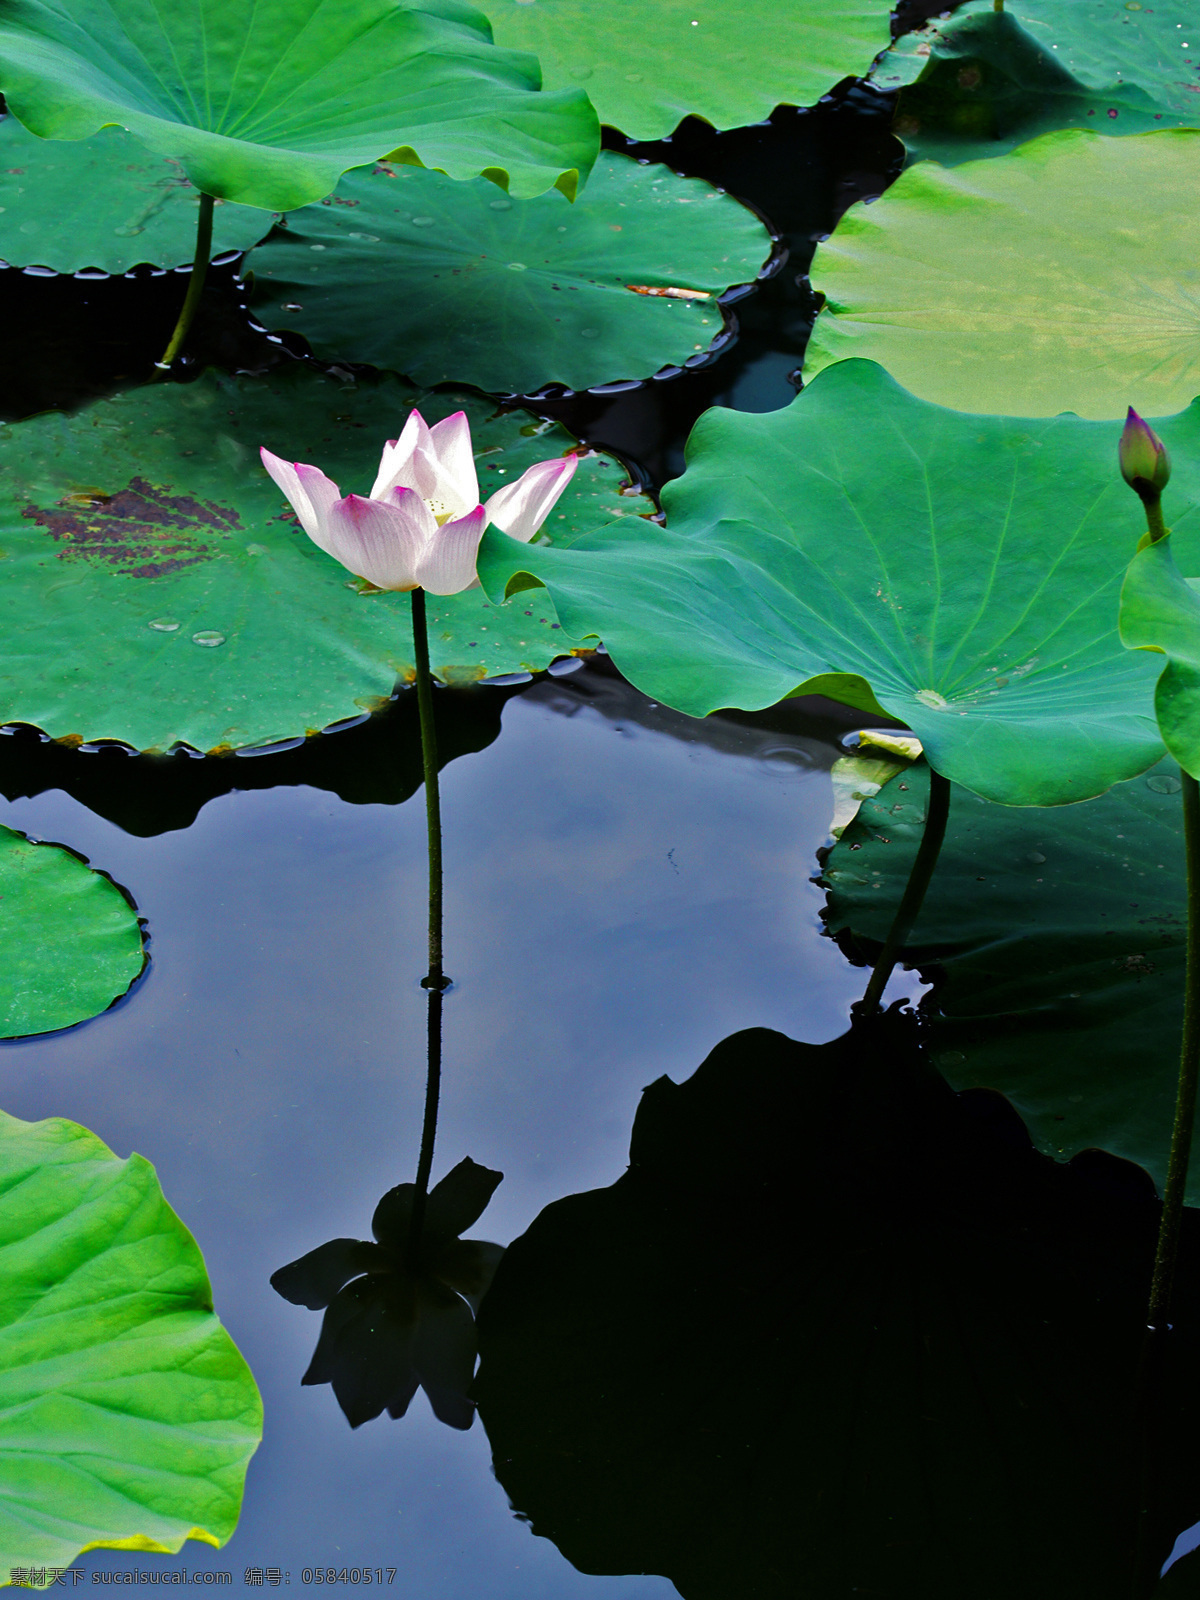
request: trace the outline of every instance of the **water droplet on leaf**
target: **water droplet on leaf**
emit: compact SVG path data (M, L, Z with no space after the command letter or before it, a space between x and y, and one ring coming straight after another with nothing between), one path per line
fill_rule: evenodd
M152 620L147 624L151 630L168 633L177 631L181 625L179 621L170 617L162 617Z
M193 634L192 641L199 646L213 648L223 645L226 641L226 635L214 630L202 630Z

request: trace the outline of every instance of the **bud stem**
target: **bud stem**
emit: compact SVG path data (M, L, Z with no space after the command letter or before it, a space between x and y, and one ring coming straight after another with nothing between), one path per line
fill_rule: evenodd
M1165 525L1161 509L1161 495L1156 493L1142 495L1150 539L1152 543L1156 543L1165 538L1170 531Z
M1172 1287L1193 1134L1200 1067L1200 784L1186 771L1181 773L1187 874L1188 931L1181 1058L1175 1114L1147 1319L1150 1328L1163 1329L1168 1325Z

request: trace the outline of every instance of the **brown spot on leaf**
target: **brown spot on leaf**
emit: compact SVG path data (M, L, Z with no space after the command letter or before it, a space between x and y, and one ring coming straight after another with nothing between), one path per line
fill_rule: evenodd
M210 541L240 529L240 521L233 509L185 495L175 496L137 476L123 489L109 496L98 490L69 495L53 508L45 509L28 504L21 515L40 524L60 546L59 560L91 560L109 565L127 576L149 578L171 574L214 557L218 553Z
M1122 970L1137 975L1149 974L1155 970L1155 965L1147 959L1143 953L1135 953L1113 963Z

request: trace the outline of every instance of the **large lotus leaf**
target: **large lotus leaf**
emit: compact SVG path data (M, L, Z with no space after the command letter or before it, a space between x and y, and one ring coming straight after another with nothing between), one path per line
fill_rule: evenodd
M812 283L827 296L806 355L806 375L851 355L878 360L915 394L962 410L1048 416L1068 410L1093 418L1116 418L1131 404L1145 415L1180 409L1200 392L1200 212L1179 200L1200 186L1200 129L1178 129L1118 139L1075 130L1048 134L1004 156L947 169L930 162L911 167L875 205L852 208L813 259Z
M639 140L656 140L668 134L690 113L724 130L765 119L777 104L810 105L846 76L860 76L889 41L888 7L879 0L794 0L784 8L770 0L658 0L650 7L633 0L612 0L601 6L590 0L494 0L488 9L499 45L534 51L539 57L548 87L583 85L604 122Z
M0 1112L0 1572L38 1588L46 1583L46 1566L65 1568L81 1551L95 1547L176 1552L189 1537L219 1546L233 1533L239 1514L247 1464L262 1435L262 1408L252 1374L214 1312L203 1259L193 1238L166 1202L151 1165L137 1154L121 1161L88 1129L58 1118L29 1124Z
M1162 1480L1149 1496L1131 1400L1158 1208L1144 1173L1096 1152L1066 1166L1036 1155L1012 1110L990 1093L954 1095L921 1056L912 1019L892 1015L819 1047L756 1028L723 1041L685 1084L659 1078L641 1099L626 1173L612 1187L556 1201L509 1247L479 1312L481 1367L475 1387L498 1478L518 1511L584 1573L665 1573L686 1600L836 1600L856 1595L919 1600L1124 1600L1153 1586L1131 1584L1136 1504L1145 1508L1142 1554L1153 1575L1200 1509L1194 1446L1197 1215L1186 1214L1172 1365L1164 1383L1171 1422L1154 1449Z
M1116 629L1120 584L1142 523L1141 508L1116 471L1116 429L1070 416L1043 420L967 416L918 401L873 364L849 361L825 372L785 410L752 416L714 408L701 419L689 440L687 472L664 490L665 530L639 521L610 526L563 549L515 548L488 532L479 570L494 597L528 571L548 586L564 629L575 638L599 633L624 674L653 698L698 717L721 707L761 708L789 694L820 693L909 724L939 772L995 800L1018 805L1058 804L1091 796L1149 766L1163 752L1152 711L1153 657L1123 649ZM1200 563L1196 540L1200 499L1200 405L1159 425L1176 455L1169 505L1187 562Z
M945 842L905 960L941 977L924 1007L932 1014L936 1062L956 1088L980 1085L999 1089L1015 1102L1042 1151L1063 1156L1097 1145L1143 1164L1160 1181L1166 1169L1179 1056L1186 930L1186 892L1179 771L1168 758L1147 773L1079 806L1042 811L998 807L958 788L953 791ZM862 807L826 860L823 880L829 891L828 923L832 932L882 942L901 894L921 835L928 788L927 768L918 766L892 780ZM1200 1162L1192 1163L1192 1195L1200 1199Z
M1200 123L1200 38L1193 51L1189 26L1196 13L1187 0L1170 0L1144 8L1112 0L1008 0L1004 11L995 11L991 0L972 0L949 17L901 37L871 72L873 81L886 88L903 87L895 127L912 154L949 164L983 155L996 155L1049 130L1082 126L1122 135Z
M555 381L577 390L605 381L645 378L666 365L680 365L706 348L724 321L714 298L732 284L753 281L771 250L769 235L751 211L707 184L606 153L574 206L557 191L529 200L510 200L484 179L462 185L432 172L386 166L346 176L331 199L292 215L250 259L256 280L256 311L270 325L302 332L319 355L399 369L420 383L468 382L490 391L527 393Z
M39 265L66 274L88 267L118 274L141 262L167 267L189 262L194 255L199 197L176 161L153 156L128 132L109 126L85 141L69 142L39 139L29 132L11 115L0 121L0 257L13 266ZM213 252L247 250L262 238L272 222L260 209L221 202L214 209Z
M59 846L34 842L14 830L0 827L0 934L5 954L0 970L0 1037L6 1038L55 1031L96 1015L125 993L141 972L145 959L137 911L110 879L90 869L79 857Z
M471 418L484 496L534 462L572 447L564 430L451 393L427 397L394 377L349 386L296 364L264 380L205 377L191 386L153 385L109 398L69 416L50 412L0 431L0 545L6 556L0 604L5 646L0 674L0 720L30 722L57 737L116 738L138 748L248 746L296 736L372 707L415 671L407 594L360 594L349 574L308 540L259 462L258 446L323 467L346 491L368 492L383 448L418 400L428 421L464 407ZM477 590L428 600L432 666L448 682L543 667L570 648L545 597L528 596L501 610ZM624 474L612 459L587 455L545 528L558 539L647 504L616 493Z
M519 194L536 194L558 182L571 194L595 157L598 131L594 112L581 90L542 94L536 61L493 46L487 20L462 0L193 0L169 7L129 0L7 0L0 15L0 83L9 107L34 135L61 140L82 140L109 123L126 127L155 154L176 159L196 188L220 198L282 212L329 194L344 170L391 153L463 177L487 173Z
M1200 775L1200 596L1191 582L1183 578L1174 560L1171 534L1154 542L1145 538L1130 564L1121 593L1120 632L1126 646L1168 657L1155 690L1155 709L1160 731L1169 752L1193 776Z

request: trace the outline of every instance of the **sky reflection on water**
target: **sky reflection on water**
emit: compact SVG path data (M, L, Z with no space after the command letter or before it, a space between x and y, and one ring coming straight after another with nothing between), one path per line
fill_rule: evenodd
M83 1567L212 1567L281 1566L298 1584L303 1566L397 1566L396 1596L488 1595L488 1600L557 1600L584 1593L653 1600L675 1593L665 1578L585 1578L512 1516L491 1472L483 1428L459 1436L435 1423L420 1395L401 1424L380 1419L351 1434L328 1388L300 1389L318 1320L269 1289L271 1272L332 1236L363 1237L380 1193L413 1175L423 1087L424 814L419 795L403 806L349 805L320 789L280 788L216 798L188 830L135 839L56 791L0 808L4 823L72 845L130 889L150 926L152 966L139 991L110 1015L58 1036L5 1046L6 1108L25 1119L64 1114L92 1128L121 1155L136 1148L155 1163L166 1194L205 1249L218 1310L253 1367L266 1401L266 1439L250 1470L241 1527L223 1552L192 1544L176 1557L93 1551ZM863 979L819 933L814 853L828 832L833 744L723 725L720 751L585 706L561 716L563 685L547 684L505 706L501 738L446 769L447 967L457 984L446 1005L445 1074L435 1177L466 1155L506 1174L473 1236L507 1242L558 1196L611 1183L625 1167L631 1126L642 1088L664 1073L683 1079L723 1036L755 1024L815 1042L840 1034Z

